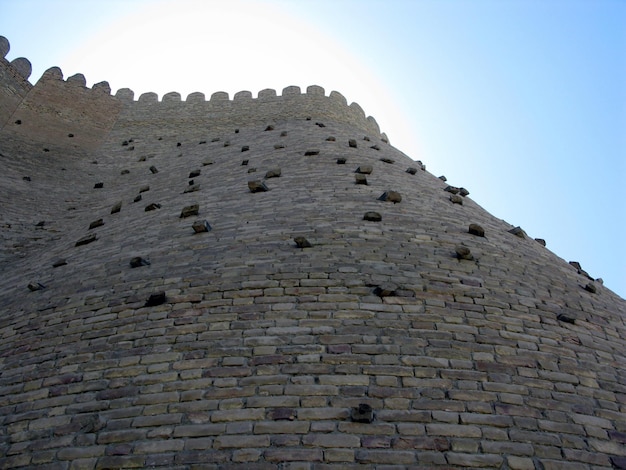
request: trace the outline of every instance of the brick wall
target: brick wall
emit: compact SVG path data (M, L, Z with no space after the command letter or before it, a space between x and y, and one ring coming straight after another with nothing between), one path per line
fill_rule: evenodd
M11 173L2 172L3 184L21 186L28 204L12 203L1 223L18 225L29 242L12 248L10 238L3 243L10 253L0 261L0 468L397 468L612 469L626 466L625 301L534 240L511 233L512 226L490 215L468 196L453 198L445 183L384 141L372 121L316 88L283 97L213 99L144 96L134 103L130 91L117 92L121 113L99 146L49 157L42 172L38 154L10 160ZM31 205L48 215L43 225L35 226ZM389 190L402 195L399 204L378 199ZM196 233L192 227L197 220L209 223L211 231ZM268 191L250 192L249 181L264 183ZM367 185L355 183L356 168L366 172ZM198 214L181 218L182 209L197 204ZM482 226L485 237L468 233L470 223ZM131 268L130 260L139 257L150 263L142 266ZM381 221L363 220L366 212L378 212ZM295 237L304 237L312 246L299 249ZM470 259L459 259L460 246L470 249ZM2 208L11 197L2 192Z
M23 58L19 58L9 63L5 58L10 49L9 41L0 35L0 130L10 118L17 107L32 87L28 80L31 69L30 62Z
M0 131L2 142L2 151L9 155L24 154L39 154L43 157L48 157L47 153L84 155L84 151L97 149L113 125L122 106L120 102L110 95L110 89L106 81L95 85L90 89L85 86L85 78L80 73L64 80L62 72L58 67L52 67L46 71L36 84L26 94L12 114L11 118Z

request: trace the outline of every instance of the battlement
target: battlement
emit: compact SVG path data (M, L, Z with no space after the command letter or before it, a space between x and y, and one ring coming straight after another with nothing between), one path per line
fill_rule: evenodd
M284 88L281 96L273 89L260 90L255 99L250 91L239 91L231 100L227 92L214 92L207 101L205 94L198 92L190 93L184 102L178 92L164 94L160 102L156 93L150 92L141 94L134 102L134 91L127 89L120 89L115 96L125 106L118 119L118 125L132 133L148 126L158 126L163 133L172 128L179 129L191 123L196 127L209 128L227 128L239 125L265 124L293 119L309 119L339 122L360 129L362 133L388 142L387 136L381 133L376 121L372 116L367 117L361 107L356 103L349 104L341 93L333 91L326 97L324 88L315 85L307 87L305 94L296 85Z
M265 115L263 119L267 120L267 109L262 105L283 103L291 107L301 105L303 111L314 105L327 104L324 108L333 107L338 111L343 108L343 113L338 113L342 118L351 121L356 125L367 127L369 131L380 136L380 130L376 121L372 116L367 116L359 104L355 102L348 105L346 98L339 92L333 91L326 97L324 88L316 85L307 86L306 92L303 94L299 86L284 87L280 96L274 89L264 89L258 92L257 98L253 98L251 91L238 91L231 100L227 92L220 91L212 93L209 100L206 100L205 94L200 92L191 92L183 102L179 92L170 92L165 94L159 102L157 93L147 92L140 95L137 101L133 101L134 92L127 88L119 89L115 96L121 101L131 106L143 105L151 106L151 111L155 110L154 106L169 106L179 104L196 105L205 105L209 111L226 110L230 112L237 112L248 106L258 106L258 113ZM320 113L326 116L327 109L322 109Z
M291 119L323 119L342 123L360 129L363 133L388 142L387 136L382 134L375 118L366 115L361 106L354 102L350 104L340 92L332 91L327 97L324 88L314 85L308 87L304 93L297 85L283 88L281 96L273 89L260 90L255 99L250 91L236 92L231 100L227 92L220 91L212 93L209 99L201 92L190 93L184 101L178 92L165 93L160 101L155 92L142 93L135 101L135 92L127 88L119 89L113 97L108 81L99 82L88 88L83 74L78 73L65 79L60 67L52 67L46 70L34 86L28 82L32 66L28 60L21 58L10 62L2 59L0 70L1 95L0 134L3 138L5 151L11 153L23 148L23 143L28 141L29 151L79 152L98 148L115 125L136 133L148 126L159 126L166 134L168 128L190 125L208 127L223 127L261 123ZM0 52L4 58L9 49L9 41L0 36Z
M0 129L30 90L32 86L28 80L32 70L31 62L24 58L17 58L9 63L5 58L10 49L10 42L5 38L0 35L0 84L3 84L0 88Z
M110 94L111 90L107 82L99 83L87 89L85 77L81 74L76 74L63 81L63 74L60 68L52 67L47 70L34 86L27 81L31 69L30 64L26 59L16 59L10 63L3 59L0 63L0 109L2 109L0 134L3 142L3 151L12 154L36 151L40 152L79 153L97 148L103 141L115 122L118 115L122 108L122 104ZM3 37L0 42L3 46L0 52L8 52L9 42Z

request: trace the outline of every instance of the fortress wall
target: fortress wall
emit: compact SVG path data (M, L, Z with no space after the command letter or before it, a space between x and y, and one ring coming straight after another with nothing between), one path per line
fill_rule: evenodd
M103 134L103 120L84 124L101 143L85 138L83 146L68 146L52 111L39 117L57 130L34 135L13 134L18 145L0 159L3 254L0 264L0 468L173 468L310 469L391 468L610 469L626 467L626 303L532 238L511 233L512 225L492 216L467 195L454 204L444 182L386 142L373 121L334 92L328 97L312 86L305 95L290 87L279 96L265 90L254 100L246 91L230 99L223 93L191 96L143 94L136 102L130 90L119 90L114 99L117 118ZM60 139L42 159L39 139L47 133ZM355 169L371 166L366 185L356 184ZM62 95L76 85L55 79L50 86ZM399 204L378 199L390 189L402 195ZM191 224L198 220L209 222L212 230L195 234ZM247 185L252 179L265 184L268 191L252 193ZM467 232L471 222L484 227L484 238ZM198 203L198 214L181 218L183 208ZM472 259L458 259L457 247L470 248ZM298 249L293 238L304 236L313 246ZM133 269L129 261L139 255L150 263ZM372 416L356 414L360 405L370 405ZM381 221L363 220L369 211L379 212ZM31 109L51 109L44 100ZM163 294L159 302L146 302L156 293ZM279 178L266 174L280 168Z
M609 469L623 461L625 328L624 301L599 284L594 295L583 288L591 281L533 239L508 233L512 226L491 216L467 196L462 205L451 203L445 183L422 169L412 176L406 169L417 164L381 140L364 140L365 129L331 121L288 119L266 132L267 123L208 129L190 129L167 123L123 145L127 130L116 125L102 148L88 156L97 160L76 184L76 209L62 225L63 236L10 265L1 287L0 369L1 445L5 469L44 465L95 468L153 467L188 469L201 467L278 468L288 465L327 468L385 468L389 465L452 468L560 468L565 464L587 469ZM375 412L372 423L357 423L350 416L359 404L369 404ZM355 168L372 165L367 185L355 185ZM270 191L251 194L246 183L254 178L265 182ZM458 260L454 250L459 243L472 249L474 260ZM191 223L206 218L213 230L195 235ZM402 193L398 204L377 200L389 189ZM199 215L181 219L183 206L199 203ZM133 256L143 256L152 264L133 269L128 264ZM485 227L485 238L466 232L469 222ZM147 307L147 298L164 291L166 302ZM313 246L300 250L293 242L295 236L305 236ZM27 280L39 280L47 288L31 292L25 287ZM381 222L363 221L365 211L379 211ZM95 233L93 243L75 247L76 240ZM280 167L280 178L264 178L267 170ZM399 290L389 295L376 294L377 286ZM89 224L101 217L104 225L89 230ZM111 215L111 207L121 200L121 211ZM199 190L187 192L191 179ZM146 212L152 202L161 207ZM68 264L53 267L60 258Z
M302 94L299 87L286 87L280 97L271 89L262 90L257 98L253 98L250 92L244 91L236 93L231 101L225 92L216 92L207 101L201 93L191 93L184 102L177 92L165 94L160 102L156 93L144 93L135 101L131 101L134 94L131 90L120 90L115 97L128 104L116 123L118 127L127 130L129 136L133 134L141 135L147 132L153 134L171 129L201 132L230 129L234 129L238 126L264 123L267 125L292 119L317 118L339 122L364 129L369 134L377 139L381 136L379 127L373 118L367 118L358 104L354 103L348 106L344 97L337 92L332 92L329 96L325 96L323 87L311 86Z
M18 58L9 63L5 58L10 48L9 41L0 35L0 130L10 118L17 107L32 87L28 81L31 71L31 66L28 60L23 58Z
M6 153L20 152L26 142L30 152L38 152L42 154L49 152L64 153L70 152L74 153L98 147L114 123L122 105L110 93L110 88L106 82L94 85L92 89L86 88L84 75L78 74L63 80L63 73L57 66L47 70L36 84L29 91L12 114L11 122L7 122L0 132L2 140L2 150Z

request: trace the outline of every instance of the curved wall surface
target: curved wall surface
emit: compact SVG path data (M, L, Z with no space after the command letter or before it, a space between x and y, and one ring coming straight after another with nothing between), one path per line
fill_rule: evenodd
M626 302L575 266L560 259L539 242L480 208L456 182L444 182L390 145L373 120L334 91L329 97L320 87L261 92L256 99L245 91L235 97L167 94L160 102L149 93L134 101L130 89L111 95L104 85L87 90L79 77L66 80L52 68L15 107L0 133L2 251L0 261L0 468L246 468L426 468L597 469L626 468ZM44 124L16 130L15 120L41 119ZM54 89L55 99L46 100L39 88ZM91 103L81 115L78 97Z

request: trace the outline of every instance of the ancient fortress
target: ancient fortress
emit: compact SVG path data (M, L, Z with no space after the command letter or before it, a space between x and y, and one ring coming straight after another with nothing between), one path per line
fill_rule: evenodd
M525 470L626 468L626 302L520 229L494 217L473 201L460 182L445 182L392 146L373 120L339 94L312 85L304 93L298 88L237 93L231 101L226 93L156 96L123 89L112 95L106 81L87 89L82 74L64 79L60 68L50 68L34 86L28 81L31 65L25 58L7 62L8 41L0 37L0 225L0 468L92 469L137 468L214 469L487 468Z

